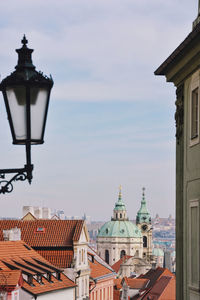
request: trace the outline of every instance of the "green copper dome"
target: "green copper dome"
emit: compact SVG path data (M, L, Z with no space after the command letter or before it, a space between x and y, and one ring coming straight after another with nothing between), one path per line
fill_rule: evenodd
M136 224L147 223L147 224L151 224L151 217L147 209L146 205L145 194L144 195L145 188L143 188L143 198L142 196L141 206L137 214L136 219Z
M124 203L122 200L121 186L120 185L119 192L118 200L115 204L114 210L113 212L113 216L110 221L105 223L100 229L98 235L98 237L111 237L132 238L141 238L142 236L140 229L134 224L130 221L129 221L127 217L126 208Z
M125 221L121 220L117 221L118 220L112 220L110 221L105 223L100 229L98 235L98 237L130 237L138 238L142 237L141 231L140 230L136 225L129 221Z
M120 185L119 192L118 200L115 204L115 206L114 210L116 211L120 210L121 211L126 211L126 208L124 202L122 200L121 187Z

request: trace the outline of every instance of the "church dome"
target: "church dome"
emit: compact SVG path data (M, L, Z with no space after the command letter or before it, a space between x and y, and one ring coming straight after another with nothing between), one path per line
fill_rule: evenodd
M108 222L107 222L103 225L99 231L98 236L99 237L118 237L125 238L127 237L132 238L130 237L137 238L141 238L142 236L140 229L134 224L130 221L126 220L127 221L119 220L112 220Z
M137 238L141 238L142 237L141 230L134 224L132 222L128 220L125 205L122 199L121 188L121 186L120 186L118 199L115 205L113 212L113 216L111 219L111 221L107 222L103 225L99 231L98 236L99 237L114 237L127 238L125 237L132 238L130 237Z

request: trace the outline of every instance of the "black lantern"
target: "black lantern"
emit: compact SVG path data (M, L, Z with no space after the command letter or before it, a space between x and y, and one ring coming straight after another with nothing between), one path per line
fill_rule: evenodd
M51 89L53 85L53 81L51 77L49 78L42 73L35 70L35 67L32 63L32 59L31 57L33 50L27 47L28 42L25 35L22 40L22 48L15 50L18 54L18 63L15 68L16 70L3 80L0 85L0 88L3 94L5 104L12 136L13 140L13 144L25 145L26 149L26 164L23 169L18 169L0 170L0 177L4 179L6 173L17 173L10 181L2 180L0 183L1 186L0 193L11 192L13 188L12 183L13 180L28 180L31 184L33 166L31 163L31 145L36 144L42 144L43 142L46 121L50 95Z

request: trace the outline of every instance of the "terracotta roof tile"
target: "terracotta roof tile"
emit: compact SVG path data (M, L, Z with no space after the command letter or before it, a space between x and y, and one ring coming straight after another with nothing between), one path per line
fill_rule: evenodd
M56 247L61 246L72 246L74 241L78 241L84 224L84 220L44 220L37 220L0 220L0 240L3 241L3 230L15 228L16 227L21 229L21 237L25 242L33 247L52 246ZM38 228L42 228L45 230L37 232Z
M115 271L117 274L119 270L122 263L132 257L133 256L126 255L124 256L122 257L124 258L122 258L116 262L116 263L112 265L112 267Z
M162 276L155 284L152 288L142 299L147 300L155 299L164 300L174 300L176 299L175 292L175 277L166 276Z
M89 263L89 264L91 271L90 276L95 279L98 279L96 278L101 277L107 274L113 274L113 272L109 269L104 266L95 260L94 259L94 263L93 264L90 260Z
M130 278L124 277L124 281L126 282L127 286L128 286L132 289L144 289L147 285L147 284L149 281L149 279L137 278Z
M53 275L57 272L60 274L61 270L57 268L44 258L38 253L22 241L0 241L0 268L4 271L11 271L9 267L13 268L17 268L22 271L23 274L37 275L38 274L43 275L44 273L52 274L52 282L50 282L42 275L42 279L43 284L42 285L33 278L33 282L34 286L29 285L25 279L22 288L26 290L35 295L56 290L71 287L75 287L75 283L68 278L68 277L61 273L61 281L57 280Z
M52 282L51 283L44 278L44 276L42 280L43 284L42 286L40 283L38 283L34 278L33 281L34 286L31 286L26 282L24 280L23 289L33 294L34 295L36 295L48 292L57 290L71 287L75 287L75 286L74 282L69 279L68 277L63 274L61 274L61 281L57 280L56 278L52 278Z
M12 286L14 287L18 285L22 285L23 281L22 277L21 272L20 270L3 270L5 271L0 271L0 290L5 288L7 286Z
M145 274L140 275L138 278L142 278L146 279L145 278L150 280L148 286L148 288L152 287L158 279L162 276L174 276L169 270L165 268L158 267L155 269L151 269Z
M47 260L54 265L60 268L70 268L73 260L73 256L74 256L73 250L37 250L37 252L41 255Z
M100 257L97 254L91 247L90 250L88 253L88 260L91 272L90 275L93 279L97 279L104 276L109 275L113 276L113 279L116 275L113 269Z

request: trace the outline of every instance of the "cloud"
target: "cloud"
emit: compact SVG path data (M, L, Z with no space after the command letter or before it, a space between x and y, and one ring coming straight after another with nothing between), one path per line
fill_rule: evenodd
M58 3L53 0L48 1L48 6L46 2L36 1L21 1L13 1L13 7L3 2L2 17L3 25L0 32L2 42L0 52L0 57L2 61L1 72L7 76L7 68L15 63L14 55L10 59L13 47L18 47L22 34L26 31L31 47L36 48L33 56L34 62L37 67L46 73L52 73L55 81L54 97L58 99L80 101L102 101L109 100L132 101L158 98L158 93L163 98L166 94L163 88L157 82L153 73L158 66L177 45L177 40L181 42L181 37L184 38L187 25L182 27L182 22L173 19L175 12L180 16L182 13L182 18L186 16L187 6L180 5L179 0L162 2L161 0L143 1L112 1L63 1ZM162 14L167 15L168 19L163 20ZM32 14L26 14L27 8ZM5 19L9 13L9 22ZM20 10L23 5L24 9Z

